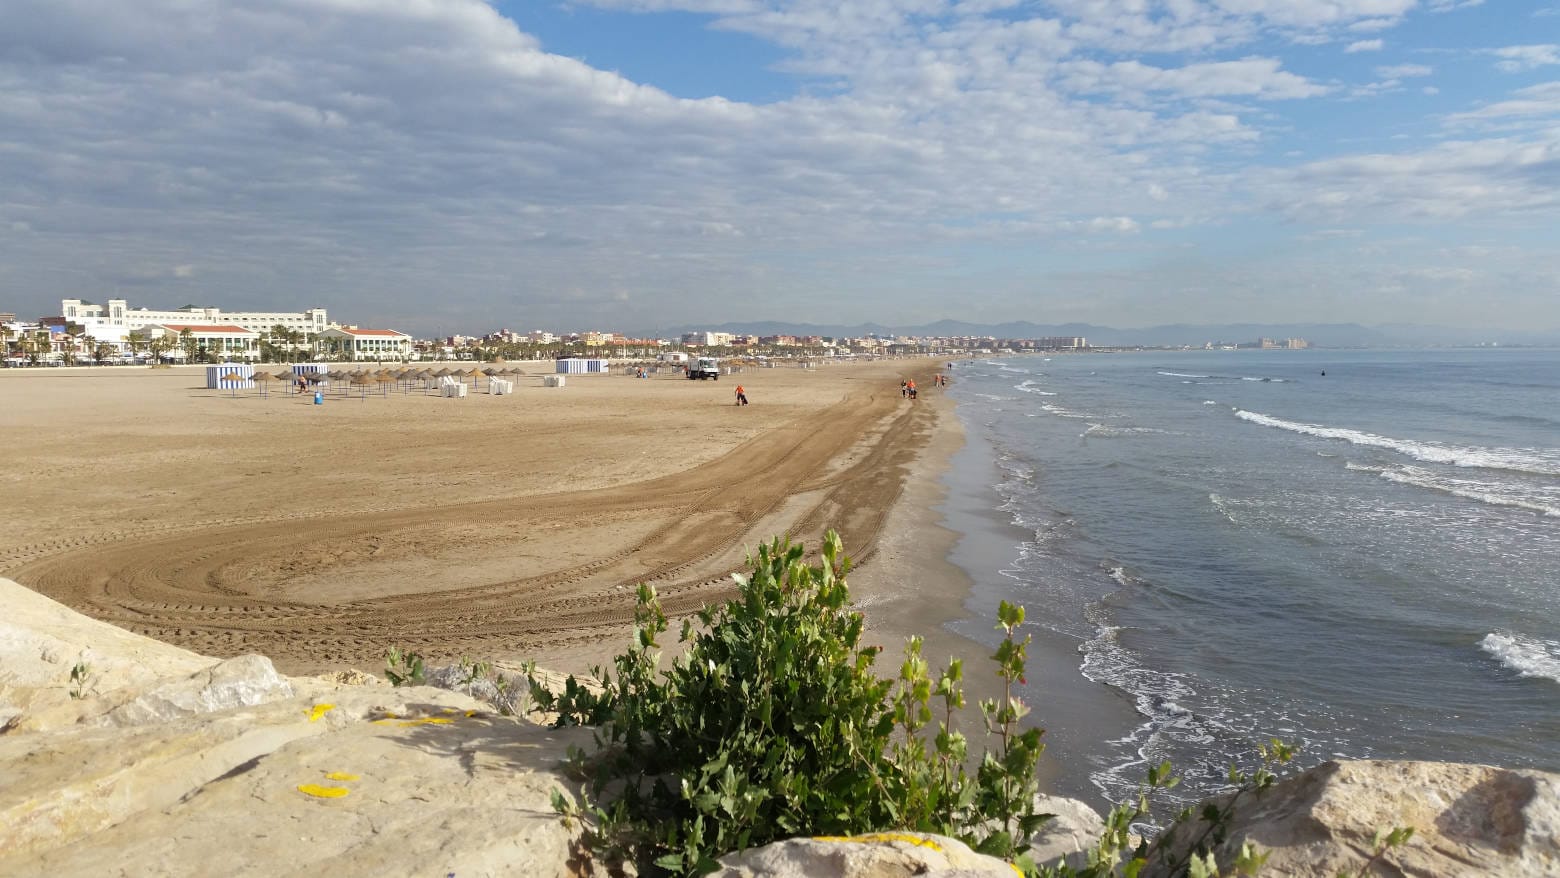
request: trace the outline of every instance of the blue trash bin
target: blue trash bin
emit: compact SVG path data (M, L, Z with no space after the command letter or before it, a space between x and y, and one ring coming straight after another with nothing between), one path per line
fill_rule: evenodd
M323 393L317 390L314 395L314 401L313 399L315 405L323 405Z

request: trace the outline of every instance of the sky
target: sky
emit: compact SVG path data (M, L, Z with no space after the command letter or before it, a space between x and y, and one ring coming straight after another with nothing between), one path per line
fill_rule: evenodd
M1169 323L1302 322L1416 323L1500 329L1560 329L1560 0L472 0L0 0L0 310L53 316L63 296L157 308L206 303L232 310L328 309L338 321L430 334L499 329L652 333L667 327L772 320L819 324L1035 321L1137 327Z

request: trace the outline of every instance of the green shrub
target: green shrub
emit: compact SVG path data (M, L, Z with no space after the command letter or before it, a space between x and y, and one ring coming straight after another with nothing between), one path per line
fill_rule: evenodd
M393 687L422 685L426 682L424 659L419 653L409 651L403 652L399 647L392 647L387 650L386 659L386 677Z
M1042 749L1040 729L1017 731L1025 709L1010 692L1022 675L1028 639L1014 639L1024 611L1003 603L998 625L1007 635L994 657L1006 687L1002 698L981 705L998 747L985 754L973 778L965 771L966 738L954 729L954 714L965 705L958 661L932 679L918 639L912 640L896 683L878 678L872 669L879 648L860 645L864 618L848 609L847 566L837 534L826 536L820 565L806 564L802 547L776 540L750 559L751 575L736 577L740 595L681 626L685 653L661 673L658 640L668 625L651 587L639 587L634 647L614 660L616 675L595 669L603 688L593 691L570 678L558 694L532 679L538 711L558 714L558 724L598 725L596 753L575 753L575 765L588 781L584 814L571 810L559 795L554 802L568 816L590 816L587 843L607 858L633 859L644 870L697 875L714 869L716 856L801 834L843 835L894 828L950 835L1032 869L1025 857L1029 836L1048 816L1033 813L1034 769ZM933 696L943 712L934 724Z

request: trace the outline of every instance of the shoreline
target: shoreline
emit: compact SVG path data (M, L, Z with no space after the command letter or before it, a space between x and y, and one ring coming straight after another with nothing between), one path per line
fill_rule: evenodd
M858 604L885 650L879 657L879 674L897 677L904 641L913 634L923 636L923 654L935 675L952 656L965 661L966 731L973 753L985 742L977 701L1002 694L989 658L999 639L994 628L997 603L1004 599L1024 605L1000 571L1028 534L992 506L990 488L996 478L991 448L964 426L946 390L921 397L936 407L935 427L912 467L925 475L909 478L888 517L874 558L851 577ZM1142 722L1127 696L1082 677L1077 641L1033 623L1046 607L1026 604L1027 621L1021 632L1031 635L1026 672L1030 690L1041 695L1019 694L1031 711L1023 723L1047 729L1039 771L1042 791L1088 801L1092 806L1113 806L1089 779L1101 742L1125 735Z

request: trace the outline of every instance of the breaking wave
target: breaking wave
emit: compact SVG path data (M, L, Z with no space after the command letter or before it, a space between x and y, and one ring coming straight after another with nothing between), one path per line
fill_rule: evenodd
M1235 416L1251 423L1322 438L1337 439L1361 446L1387 449L1422 461L1464 467L1493 469L1549 475L1560 475L1560 453L1553 450L1493 448L1448 445L1431 441L1407 440L1381 436L1362 431L1289 421L1258 413L1235 409Z
M1560 641L1539 639L1508 632L1491 632L1478 643L1483 651L1497 660L1505 667L1518 673L1520 677L1543 678L1560 683Z

